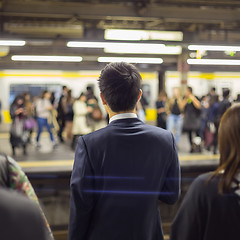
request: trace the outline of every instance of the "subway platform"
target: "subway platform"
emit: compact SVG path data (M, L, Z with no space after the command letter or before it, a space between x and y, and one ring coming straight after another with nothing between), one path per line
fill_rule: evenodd
M16 149L16 155L14 158L26 173L34 188L37 194L43 209L52 228L56 240L60 240L67 239L67 233L69 217L69 201L70 197L69 184L74 158L74 152L70 146L70 142L58 143L57 147L53 148L49 136L47 132L43 132L40 139L41 149L36 148L35 141L36 133L33 133L31 142L27 147L27 155L24 155L21 148ZM202 153L189 154L190 146L186 134L183 134L178 149L181 167L182 181L182 194L180 199L175 205L168 205L161 203L159 203L165 236L165 240L169 239L169 236L171 223L191 182L199 175L205 172L212 171L217 167L219 160L219 155L213 155L204 149ZM0 152L3 152L11 156L11 146L9 142L9 133L10 125L0 124Z

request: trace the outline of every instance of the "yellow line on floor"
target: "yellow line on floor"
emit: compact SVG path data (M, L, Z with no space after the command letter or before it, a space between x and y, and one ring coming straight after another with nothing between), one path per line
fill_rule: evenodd
M53 161L47 160L48 161L43 160L43 161L20 162L17 163L23 168L27 168L38 167L49 167L66 166L73 166L73 160L56 160L58 161L51 160Z
M8 133L0 133L0 139L5 139L10 137L10 134Z
M219 154L215 155L209 154L204 155L206 154L200 154L194 155L196 154L193 154L189 155L180 155L179 157L180 161L187 161L202 160L218 160L220 156Z
M45 167L49 167L68 166L73 166L73 160L55 160L57 161L51 160L44 160L40 161L36 161L22 162L24 161L18 162L21 167L24 168L30 168ZM219 155L187 155L185 156L181 156L179 157L180 161L192 161L211 160L215 160L219 159Z

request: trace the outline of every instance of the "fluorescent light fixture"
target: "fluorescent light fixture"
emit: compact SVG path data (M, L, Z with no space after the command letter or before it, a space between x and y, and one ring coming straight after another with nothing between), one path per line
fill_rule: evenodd
M182 41L183 39L183 33L179 31L157 31L139 30L119 29L106 29L105 32L104 38L107 40L131 40L135 41L142 40L155 40L174 41Z
M80 42L70 41L67 43L67 47L71 47L84 48L105 48L108 44L112 44L113 43L101 42Z
M189 59L188 58L187 63L191 65L191 64L196 65L240 65L240 60L236 60L222 59Z
M166 46L163 44L154 44L136 43L130 43L112 42L77 42L71 41L67 43L67 46L70 47L88 48L121 48L126 47L128 48L133 47L131 48L139 47L137 48L144 47L154 47L163 48Z
M140 44L138 45L132 45L134 46L126 45L122 45L120 48L119 46L115 47L106 47L104 50L104 52L109 53L128 54L160 54L173 55L177 55L181 54L182 50L183 49L179 46L165 46L163 47L158 44Z
M135 57L137 58L131 57L99 57L98 60L98 62L120 62L137 63L146 63L155 64L159 64L163 63L163 60L160 58L139 58Z
M232 51L237 52L235 51L240 51L240 46L220 46L204 45L189 45L188 48L190 50L208 51Z
M14 61L38 61L55 62L80 62L82 61L82 57L78 56L51 56L33 55L14 55L10 58Z
M103 48L105 53L117 53L122 54L126 53L139 54L168 54L177 55L181 54L182 50L181 46L165 46L164 44L144 43L131 43L111 42L73 42L71 41L67 43L68 48L69 47L90 48Z
M15 40L0 40L0 46L23 46L27 43L25 41Z

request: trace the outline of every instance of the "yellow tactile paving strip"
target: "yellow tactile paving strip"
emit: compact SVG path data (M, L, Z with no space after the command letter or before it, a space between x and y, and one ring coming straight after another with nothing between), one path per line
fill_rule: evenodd
M48 167L60 167L69 166L73 166L73 160L43 160L41 161L36 161L18 162L21 167L23 168L27 168ZM199 160L197 161L206 160L215 160L219 159L219 155L185 155L187 156L182 155L184 156L179 156L180 161L192 161Z

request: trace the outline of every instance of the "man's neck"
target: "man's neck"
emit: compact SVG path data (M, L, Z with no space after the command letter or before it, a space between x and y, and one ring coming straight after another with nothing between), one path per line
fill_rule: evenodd
M126 111L114 112L110 111L108 112L109 116L109 118L111 118L116 115L120 114L129 113L136 113L136 111L134 110L130 110L132 111Z

